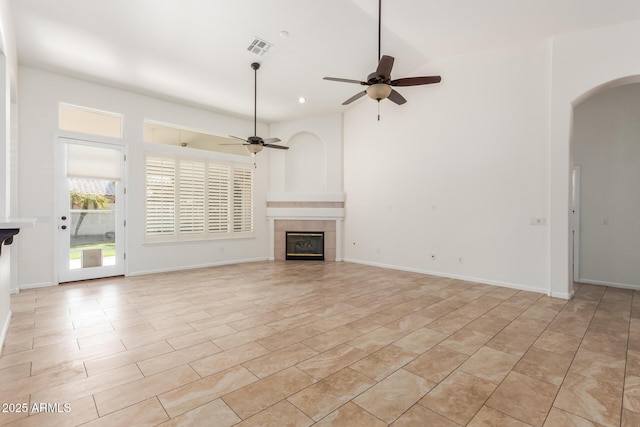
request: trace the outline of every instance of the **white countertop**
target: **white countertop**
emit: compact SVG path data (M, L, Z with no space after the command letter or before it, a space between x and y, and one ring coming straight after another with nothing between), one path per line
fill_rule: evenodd
M36 222L36 218L0 218L0 229L34 228Z

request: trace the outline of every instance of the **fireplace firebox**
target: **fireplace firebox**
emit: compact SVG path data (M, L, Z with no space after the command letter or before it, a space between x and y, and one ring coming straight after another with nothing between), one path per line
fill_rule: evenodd
M324 232L300 232L286 231L286 260L324 260Z

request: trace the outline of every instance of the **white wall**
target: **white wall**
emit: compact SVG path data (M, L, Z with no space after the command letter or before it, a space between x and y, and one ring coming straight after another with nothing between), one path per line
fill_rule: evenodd
M621 79L631 82L637 81L640 74L640 23L639 21L576 33L563 35L554 38L552 65L552 88L550 102L550 166L549 178L550 182L550 272L549 281L553 295L572 295L572 256L570 224L570 172L572 168L571 150L570 146L573 115L573 106L585 97Z
M58 131L58 103L62 102L124 114L124 143L128 149L127 176L128 185L127 192L127 250L128 274L137 274L267 258L266 198L269 164L268 149L258 155L255 181L256 239L227 240L191 243L144 245L143 240L144 201L143 180L143 120L148 119L222 135L248 135L252 133L252 122L156 99L26 67L20 67L20 149L25 155L20 156L19 171L20 215L27 217L36 217L40 220L30 234L22 236L22 256L19 263L20 287L52 285L57 282L55 245L57 229L55 202L54 171L57 137L73 133ZM259 124L261 134L266 135L267 127Z
M13 106L16 100L16 77L17 61L14 30L10 18L8 0L0 0L0 181L0 218L6 217L16 213L15 202L17 195L13 193L15 173L13 161L16 155L13 131L13 126L15 122ZM17 282L17 273L15 256L20 236L15 239L12 246L16 251L12 259L10 247L4 246L0 260L0 351L1 351L11 316L10 303L10 290L11 284Z
M290 150L284 151L272 150L271 157L270 179L269 192L275 195L313 193L320 193L343 194L343 119L340 113L318 117L275 123L269 127L272 135L281 139L283 145L290 145ZM317 157L309 159L312 169L306 170L303 162L311 156ZM308 172L314 176L304 176ZM317 175L323 175L320 180ZM294 183L290 181L299 181Z
M637 188L640 181L640 84L631 84L607 90L592 97L577 105L574 111L573 144L574 164L580 166L581 174L580 197L580 273L576 281L591 283L608 284L640 288L640 270L637 265L640 260L640 193Z
M548 226L530 226L530 218L546 218L548 210L548 95L550 88L550 44L546 40L509 50L499 50L451 58L427 65L411 75L442 74L442 83L430 86L399 88L408 101L401 107L384 100L380 105L381 121L377 122L376 102L366 99L345 114L345 189L347 196L345 228L345 258L349 260L546 292L548 284Z

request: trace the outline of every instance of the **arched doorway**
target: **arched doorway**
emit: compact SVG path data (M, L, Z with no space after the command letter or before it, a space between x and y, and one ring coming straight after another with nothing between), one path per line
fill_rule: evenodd
M640 257L640 229L637 225L637 219L640 214L640 195L637 191L637 184L640 180L640 85L634 77L610 82L586 93L574 103L571 145L571 156L574 174L572 185L573 201L580 201L573 207L574 219L573 236L574 282L640 289L640 271L636 268Z

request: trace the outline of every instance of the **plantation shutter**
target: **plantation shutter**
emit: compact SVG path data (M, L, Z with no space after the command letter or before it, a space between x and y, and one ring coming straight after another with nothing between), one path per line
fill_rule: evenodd
M233 232L249 232L253 231L253 169L250 167L235 167L233 173Z
M175 234L175 197L176 192L175 181L175 171L176 167L174 159L147 157L145 166L146 172L146 235L171 235Z
M229 211L230 168L224 165L210 164L208 170L208 231L211 233L225 233L229 231L229 221L230 223Z
M204 233L205 227L205 166L203 162L181 160L179 174L179 229L180 233Z

